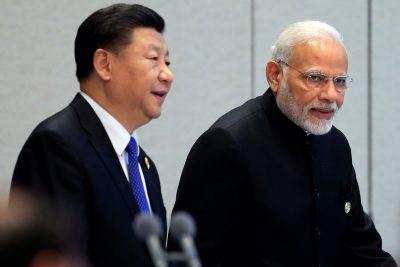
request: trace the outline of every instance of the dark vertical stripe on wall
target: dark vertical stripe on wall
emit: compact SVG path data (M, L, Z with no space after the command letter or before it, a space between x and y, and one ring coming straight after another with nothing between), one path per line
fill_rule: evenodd
M373 217L373 178L373 158L372 160L373 150L372 142L373 140L373 120L372 116L373 112L372 93L372 0L367 0L367 39L368 37L367 44L367 91L367 129L367 153L368 157L367 162L368 170L367 168L368 188L368 211L370 216Z
M251 0L250 15L250 19L251 23L250 28L250 39L251 45L250 43L251 49L250 55L251 73L251 98L255 97L255 48L255 0Z

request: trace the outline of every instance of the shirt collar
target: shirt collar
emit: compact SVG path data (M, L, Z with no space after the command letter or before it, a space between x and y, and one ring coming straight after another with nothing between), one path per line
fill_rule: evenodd
M139 156L139 142L136 130L131 134L122 126L120 122L119 122L109 113L87 94L81 91L80 93L85 99L93 109L96 114L99 118L105 129L117 154L117 155L122 156L132 136L134 138L138 147L137 151Z

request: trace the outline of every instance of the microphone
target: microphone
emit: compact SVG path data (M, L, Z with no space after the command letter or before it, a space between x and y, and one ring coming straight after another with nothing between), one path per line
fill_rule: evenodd
M175 240L179 242L182 249L186 257L189 267L201 267L201 263L198 257L197 250L193 238L196 234L196 226L194 221L192 217L187 213L182 211L178 211L172 216L171 221L170 231Z
M168 267L167 261L166 259L166 255L163 248L160 243L159 237L160 237L162 232L162 228L160 219L156 216L150 214L142 213L135 217L134 221L133 226L135 232L139 237L145 241L154 265L157 267Z

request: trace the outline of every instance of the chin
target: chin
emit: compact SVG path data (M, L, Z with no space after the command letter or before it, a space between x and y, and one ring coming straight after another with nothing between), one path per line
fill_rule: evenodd
M149 120L154 119L156 119L160 117L161 115L161 110L157 110L159 111L153 111L148 113L148 116Z
M333 125L333 124L332 120L319 120L317 121L312 123L308 121L305 122L304 129L310 133L316 135L323 135L328 133L331 129Z

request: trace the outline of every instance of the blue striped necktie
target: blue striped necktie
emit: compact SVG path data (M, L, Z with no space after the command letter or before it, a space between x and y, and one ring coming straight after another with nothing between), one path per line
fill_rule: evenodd
M137 150L138 146L134 138L132 136L125 150L128 154L128 169L129 179L132 191L139 208L142 213L150 213L150 210L145 193L144 186L141 177L139 169L138 156Z

